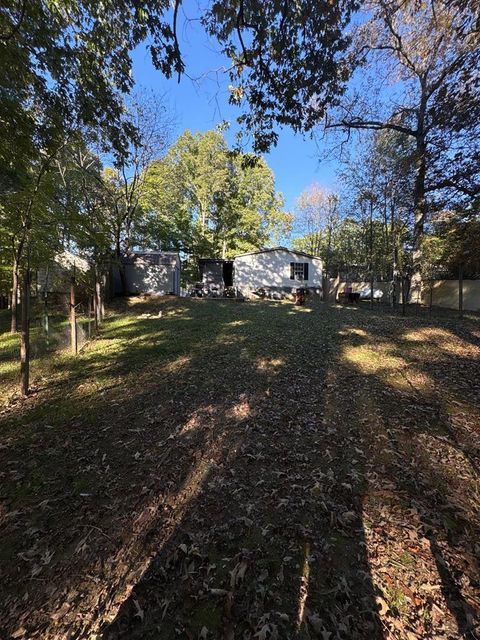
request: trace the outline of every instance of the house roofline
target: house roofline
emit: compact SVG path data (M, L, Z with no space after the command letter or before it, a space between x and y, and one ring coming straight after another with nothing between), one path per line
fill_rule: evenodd
M234 259L245 256L265 253L277 251L284 251L292 254L299 255L310 258L315 259L321 260L321 258L312 254L307 253L302 251L292 250L282 246L278 246L270 248L247 252L241 254L237 254Z
M137 251L131 251L126 254L124 254L124 257L139 255L170 255L179 256L180 252L171 251L151 250L139 250Z

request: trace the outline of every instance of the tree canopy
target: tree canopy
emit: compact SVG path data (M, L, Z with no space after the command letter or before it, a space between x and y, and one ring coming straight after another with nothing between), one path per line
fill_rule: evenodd
M145 218L144 230L151 243L157 248L181 250L195 256L229 257L236 252L245 251L262 246L272 237L288 233L291 218L283 209L283 198L275 189L275 181L273 173L264 160L229 150L222 133L218 129L201 134L193 134L186 130L170 148L165 157L152 163L146 171L144 192L141 203Z
M413 261L416 286L421 286L422 239L429 213L455 201L473 198L479 191L479 105L480 83L478 72L480 61L479 33L475 26L478 15L477 2L454 3L446 1L421 3L401 0L373 0L365 5L365 12L354 29L350 51L354 75L350 90L340 102L339 107L328 114L325 127L348 131L362 129L394 131L412 142L415 174L410 197L415 218L413 233Z

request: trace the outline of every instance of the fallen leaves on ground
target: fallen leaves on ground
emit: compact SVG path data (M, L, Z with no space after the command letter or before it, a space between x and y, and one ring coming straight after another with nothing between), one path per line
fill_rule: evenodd
M469 321L462 324L322 305L300 312L290 304L169 300L115 311L97 344L93 343L75 366L74 375L4 413L0 457L2 465L2 622L12 638L159 639L165 638L269 640L290 638L351 639L476 638L479 620L479 410L480 406L479 339ZM105 377L98 389L98 371Z

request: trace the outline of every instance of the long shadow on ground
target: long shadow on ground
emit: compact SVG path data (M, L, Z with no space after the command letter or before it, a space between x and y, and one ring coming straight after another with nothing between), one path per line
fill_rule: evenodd
M364 490L364 466L354 450L358 436L353 419L347 429L338 429L338 422L346 419L345 406L336 400L336 389L344 383L329 369L335 353L338 329L336 316L279 305L275 307L255 307L255 319L247 320L242 351L254 348L255 358L238 358L229 345L222 348L223 361L218 364L207 350L206 367L198 380L206 393L220 374L234 397L228 408L201 415L191 428L203 431L214 428L216 443L208 455L216 457L204 480L168 538L112 623L103 632L103 638L173 638L179 633L189 637L312 637L376 638L381 636L376 617L376 607L367 563L361 513L361 496ZM232 414L237 417L233 424L225 417Z
M60 381L57 394L22 408L5 422L3 457L15 463L5 491L7 512L4 527L15 562L5 564L3 625L19 638L88 638L110 619L112 623L100 633L105 637L192 637L208 634L212 637L307 637L311 635L368 638L380 637L362 527L361 498L365 488L364 465L355 452L356 424L340 431L336 420L345 415L343 403L337 403L338 373L329 373L338 334L337 316L280 304L248 304L192 301L162 305L163 317L137 315L105 332L103 342L114 341L115 359L107 348L87 353L77 369L58 373L72 376L73 384L69 399L64 397L67 384ZM29 435L20 436L15 428L27 425Z
M442 320L413 319L384 315L359 314L343 327L343 360L355 374L355 387L352 393L352 404L363 410L362 441L368 460L369 491L364 500L364 518L369 548L380 550L379 558L370 558L376 584L390 599L402 619L401 632L407 624L419 637L479 638L480 604L478 597L480 583L479 556L480 522L478 506L480 447L480 344L478 338L478 324L460 323L456 319ZM389 566L383 565L388 548L391 561Z
M244 637L397 638L478 638L478 626L478 487L479 352L474 328L450 322L358 312L354 309L320 308L312 318L312 334L306 322L304 340L310 346L285 360L262 393L250 403L243 437L226 453L224 465L211 475L165 547L161 549L116 616L103 632L102 639L192 637Z
M59 360L51 391L11 410L2 427L0 462L5 470L2 488L2 626L18 638L223 638L406 638L475 638L479 577L475 558L479 536L476 467L478 463L478 365L477 328L334 306L300 309L287 304L192 301L161 302L159 306L140 305L112 317L101 339L75 363Z

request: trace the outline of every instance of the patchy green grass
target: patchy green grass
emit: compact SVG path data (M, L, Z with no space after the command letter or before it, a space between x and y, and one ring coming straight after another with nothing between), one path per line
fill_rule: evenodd
M159 301L123 301L112 307L99 335L75 357L67 351L36 351L32 364L32 396L22 400L16 395L17 338L1 333L0 392L3 403L0 415L0 537L2 625L17 638L71 637L110 640L216 637L380 639L387 633L402 640L414 637L460 638L475 625L477 571L474 544L479 537L478 504L479 327L477 320L406 318L377 309L319 305L298 308L288 303L166 299Z

